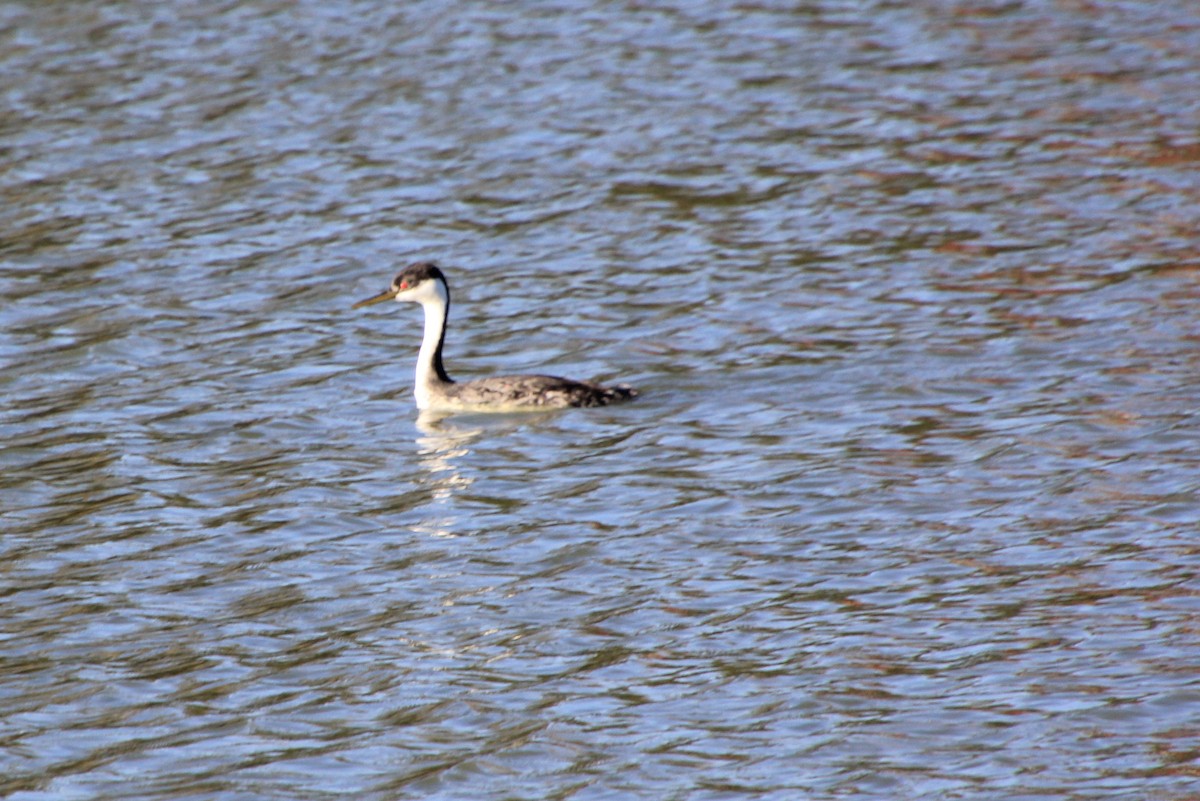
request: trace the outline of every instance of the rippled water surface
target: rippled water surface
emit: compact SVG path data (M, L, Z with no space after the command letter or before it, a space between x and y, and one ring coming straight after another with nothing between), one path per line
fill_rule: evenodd
M0 794L15 799L475 798L554 799L1194 799L1200 776L1200 418L1200 12L1192 2L487 2L151 2L0 4ZM532 370L635 384L644 394L632 405L546 414L418 419L410 395L421 313L412 305L349 309L413 259L438 259L455 289L447 366L460 377Z

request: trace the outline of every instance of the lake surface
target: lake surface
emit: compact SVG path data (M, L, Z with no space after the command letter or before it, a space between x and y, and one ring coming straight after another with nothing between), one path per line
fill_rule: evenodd
M0 4L0 795L13 799L811 799L1195 799L1200 773L1200 12L1193 2L581 2L129 2ZM350 310L415 259L442 263L455 293L446 365L459 378L529 370L636 385L643 395L630 405L547 414L418 418L410 395L421 310L394 304Z

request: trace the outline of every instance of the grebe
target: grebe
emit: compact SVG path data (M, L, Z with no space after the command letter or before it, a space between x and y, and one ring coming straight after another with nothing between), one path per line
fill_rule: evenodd
M458 383L451 380L444 367L442 353L450 302L448 284L442 271L433 263L419 262L407 266L396 276L388 290L354 304L354 309L390 300L421 303L425 316L424 335L417 359L414 390L417 406L419 410L497 412L557 408L602 406L632 398L638 393L628 386L621 385L610 387L546 375L499 376Z

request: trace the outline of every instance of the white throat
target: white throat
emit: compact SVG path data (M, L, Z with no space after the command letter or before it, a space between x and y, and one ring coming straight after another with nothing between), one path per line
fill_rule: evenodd
M435 390L451 383L439 377L435 364L443 337L449 300L446 288L441 281L431 280L416 288L411 294L404 298L397 296L397 300L409 300L419 302L424 310L424 334L417 360L414 385L414 394L418 409L431 409Z

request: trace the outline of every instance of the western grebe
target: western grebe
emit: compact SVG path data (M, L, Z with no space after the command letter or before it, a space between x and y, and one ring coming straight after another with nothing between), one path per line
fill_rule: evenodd
M632 398L638 393L625 385L611 387L545 375L498 376L459 383L452 381L444 367L442 354L450 303L448 284L441 270L434 263L420 262L407 266L396 276L388 290L354 304L354 309L390 300L421 303L425 314L424 335L417 359L414 392L419 410L497 412L554 408L602 406Z

